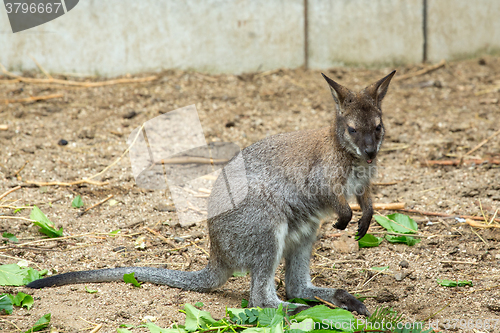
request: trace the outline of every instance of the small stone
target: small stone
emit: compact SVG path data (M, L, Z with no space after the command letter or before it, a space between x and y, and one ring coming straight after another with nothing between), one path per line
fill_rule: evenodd
M131 119L137 116L138 114L138 113L134 111L131 111L127 113L122 116L125 119Z
M402 260L399 264L399 266L403 268L407 268L409 267L409 263L405 260Z
M230 121L226 123L225 126L225 127L229 128L232 127L233 127L237 124L233 121Z
M495 255L495 259L500 259L500 253L499 253Z
M63 146L64 146L68 145L68 141L64 139L60 139L58 142L58 145Z
M397 272L396 274L395 272L395 276L394 274L396 280L398 281L402 281L404 278L405 277L403 273L401 272Z
M478 64L482 66L486 65L486 60L484 58L480 58L478 61Z
M487 304L486 306L490 311L495 312L500 312L500 304Z
M185 241L185 239L180 237L174 237L174 240L179 243L181 243Z

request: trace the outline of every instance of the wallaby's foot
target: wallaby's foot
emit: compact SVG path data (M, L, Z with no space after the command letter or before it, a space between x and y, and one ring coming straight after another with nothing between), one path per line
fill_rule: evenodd
M368 317L371 315L364 304L345 290L341 289L336 289L334 294L332 303L336 305L341 308L345 309L352 312L356 312L361 315Z
M369 228L371 221L372 216L366 217L368 216L362 216L358 222L358 230L356 236L356 240L358 240L364 237L366 234Z

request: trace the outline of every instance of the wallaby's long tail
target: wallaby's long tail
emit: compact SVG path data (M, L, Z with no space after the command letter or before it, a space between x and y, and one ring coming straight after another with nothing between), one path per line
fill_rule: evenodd
M206 292L218 287L227 281L228 274L219 267L214 267L209 264L205 268L199 271L179 271L166 269L145 267L128 267L108 269L84 271L70 272L41 279L31 282L26 286L30 288L42 288L47 287L81 283L93 283L117 281L123 281L123 275L134 272L137 280L143 282L149 282L189 290L201 292Z

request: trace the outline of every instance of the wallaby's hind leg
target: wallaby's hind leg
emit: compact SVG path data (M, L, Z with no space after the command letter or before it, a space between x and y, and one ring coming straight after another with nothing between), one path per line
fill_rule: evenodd
M251 282L249 306L253 307L270 308L277 308L279 304L284 302L279 299L277 295L274 279L275 273L281 259L283 251L285 232L276 232L276 242L262 242L259 244L259 248L252 259L252 267L250 268L251 278Z
M316 235L312 235L311 238L294 247L288 251L285 258L286 262L286 267L285 280L287 296L288 299L295 298L315 299L315 295L319 297L349 311L355 311L359 314L367 316L370 315L364 304L346 291L342 289L321 288L313 286L311 282L309 265L313 242Z

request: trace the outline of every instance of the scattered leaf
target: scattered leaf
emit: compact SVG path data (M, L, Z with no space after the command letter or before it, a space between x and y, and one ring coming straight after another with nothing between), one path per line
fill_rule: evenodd
M415 221L406 215L398 213L388 215L386 217L379 215L375 215L374 217L377 222L388 231L390 232L407 234L416 233L418 229L418 226Z
M63 230L62 226L58 231L54 227L54 223L50 221L40 209L35 205L32 210L30 215L30 219L35 220L34 224L40 227L39 231L43 233L52 238L61 237L63 236Z
M109 206L113 206L119 203L117 200L113 199L112 199L110 200L109 201Z
M437 282L439 284L446 287L456 287L471 286L472 288L473 284L472 281L460 280L449 280L441 279L443 280L438 279Z
M383 238L374 236L375 235L370 234L366 234L364 237L358 240L359 248L374 247L376 247L380 245L383 240Z
M380 271L384 271L390 268L388 267L390 266L385 266L381 267L371 267L372 270Z
M249 273L245 271L236 271L233 273L233 277L243 277L247 275Z
M188 332L192 332L197 330L200 328L207 328L207 325L212 325L217 322L211 317L210 313L206 311L200 310L189 304L185 304L184 308L185 314L186 312L185 328Z
M113 236L118 234L121 230L122 229L116 229L118 230L111 231L109 234Z
M194 305L195 307L200 308L204 306L204 303L200 302L196 302Z
M13 310L13 304L11 299L8 294L1 294L0 297L0 314L2 310L4 310L6 314L11 314Z
M167 329L163 328L162 328L151 322L147 322L144 326L146 326L149 330L152 333L187 333L188 331L184 329L180 328Z
M87 293L93 294L98 292L98 290L96 290L90 289L85 286L85 289Z
M23 333L30 333L43 330L44 329L50 324L51 316L51 314L49 313L43 316L35 323L33 327Z
M420 242L421 240L422 239L417 239L413 237L409 236L402 236L386 235L385 237L387 241L388 241L391 243L403 243L409 245L407 246L412 246Z
M133 272L129 274L124 274L123 278L124 282L129 283L135 286L136 287L141 287L141 284L136 280L135 276L135 272Z
M84 206L83 200L82 199L80 195L77 195L73 200L71 204L72 207L75 208L80 208Z
M34 301L32 297L33 296L20 292L15 296L8 294L7 293L7 297L11 299L12 304L17 306L20 307L25 307L29 310L32 306L34 302Z
M245 299L242 299L241 303L241 307L243 308L247 308L249 303L249 301Z
M2 237L8 239L8 241L15 243L19 242L19 241L15 235L10 233L4 232L2 235Z

